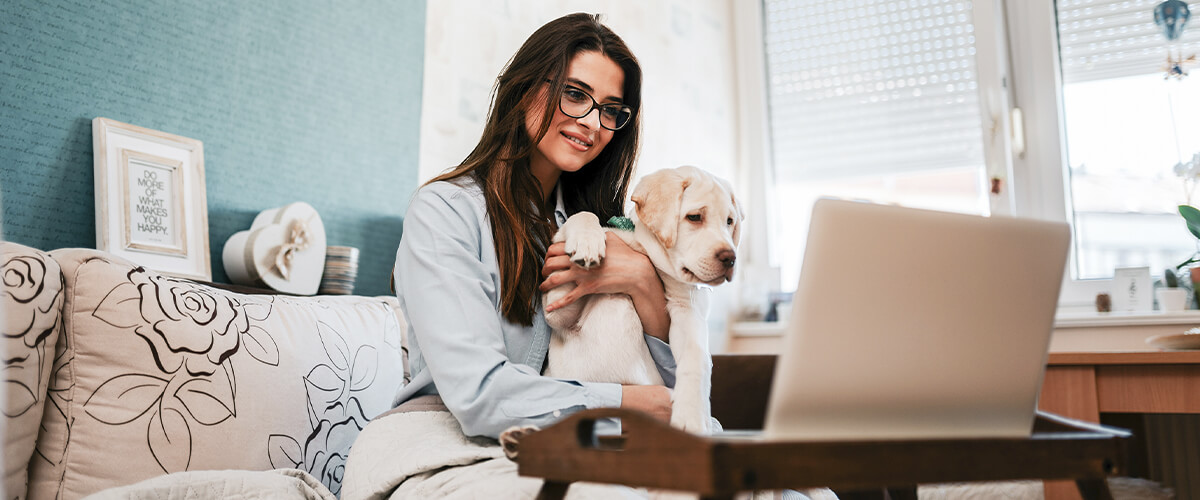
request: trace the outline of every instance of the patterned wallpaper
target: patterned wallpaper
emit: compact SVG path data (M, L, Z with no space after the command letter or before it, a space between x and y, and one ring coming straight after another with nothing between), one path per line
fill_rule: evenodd
M401 230L401 218L416 184L426 0L367 1L285 0L184 0L168 2L145 0L49 0L0 2L0 181L5 239L39 248L96 247L91 120L98 116L200 140L204 146L210 245L214 281L225 281L220 252L229 235L248 228L258 211L302 200L316 208L325 224L328 244L360 247L357 294L389 294L388 280Z

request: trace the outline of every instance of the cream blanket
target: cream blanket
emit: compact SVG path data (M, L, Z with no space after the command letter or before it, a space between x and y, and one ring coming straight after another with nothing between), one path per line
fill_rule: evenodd
M400 484L411 478L450 467L473 464L494 459L507 460L495 440L484 438L470 438L465 436L457 420L450 414L436 397L422 397L409 402L372 420L357 437L348 458L341 493L342 500L382 499L389 497Z
M505 457L498 443L494 439L465 437L458 421L448 412L436 396L424 396L405 403L396 409L375 418L357 437L347 461L341 492L341 500L364 500L424 498L451 499L455 498L534 499L542 484L541 479L518 476L516 464ZM568 500L595 499L646 499L646 492L621 486L580 482L572 485L567 496Z
M269 471L220 470L179 472L165 475L127 486L108 489L87 497L88 500L154 499L161 500L239 499L247 500L264 499L315 500L336 500L335 496L322 484L306 472L295 469L278 469Z
M516 464L506 458L497 442L491 439L466 437L457 421L434 396L425 396L405 403L398 408L374 419L358 436L351 450L341 491L341 500L364 500L426 498L453 499L535 499L543 480L518 476ZM572 484L567 495L568 500L654 499L696 499L694 494L654 492L617 485L578 482ZM837 500L829 490L818 490L805 495L798 492L760 492L738 495L742 499L757 499Z

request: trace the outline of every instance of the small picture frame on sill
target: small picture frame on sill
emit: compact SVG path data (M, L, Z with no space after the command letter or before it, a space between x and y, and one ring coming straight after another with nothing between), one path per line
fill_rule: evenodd
M1147 313L1153 310L1153 293L1149 267L1121 267L1115 269L1110 291L1112 312Z
M211 282L211 272L202 143L196 140L98 117L92 121L95 182L97 248L167 275Z

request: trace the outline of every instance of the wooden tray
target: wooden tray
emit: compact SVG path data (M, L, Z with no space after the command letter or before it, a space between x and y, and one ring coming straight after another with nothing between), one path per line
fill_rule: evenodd
M560 498L572 481L586 481L695 492L706 498L732 498L737 491L824 487L856 491L927 483L1031 479L1075 479L1085 498L1110 498L1104 477L1125 471L1130 432L1039 413L1032 437L1019 439L962 439L842 442L798 442L731 439L698 436L680 431L643 413L617 409L596 409L579 412L548 428L524 437L520 443L519 474L547 479L540 498ZM594 433L596 419L620 418L623 432L619 438L597 438Z

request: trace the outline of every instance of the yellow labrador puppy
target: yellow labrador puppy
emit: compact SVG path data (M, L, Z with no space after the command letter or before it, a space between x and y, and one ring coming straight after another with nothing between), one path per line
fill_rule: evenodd
M646 254L657 269L665 287L670 325L669 342L676 364L676 381L673 393L671 425L687 431L705 434L711 432L709 393L711 386L711 360L706 323L708 292L701 287L721 284L733 278L740 227L743 215L729 183L693 166L662 170L647 176L637 185L631 198L635 208L631 218L635 230L604 229L595 215L585 212L575 214L555 233L554 242L565 241L565 250L575 264L587 268L601 264L605 254L605 232L613 231L635 250ZM623 294L590 295L545 316L553 331L546 374L558 378L643 385L664 384L644 340L641 324L630 298ZM569 283L545 293L543 304L551 304L575 288Z

